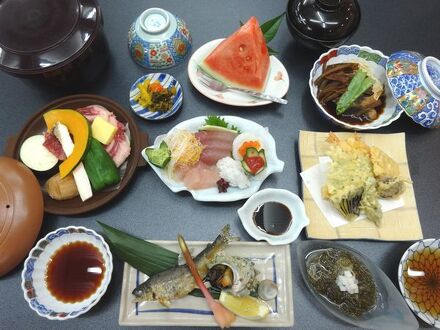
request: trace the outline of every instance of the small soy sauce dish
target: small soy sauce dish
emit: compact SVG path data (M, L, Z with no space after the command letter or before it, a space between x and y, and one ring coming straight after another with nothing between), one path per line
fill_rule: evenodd
M309 224L309 220L305 212L305 208L303 202L296 194L284 189L278 189L269 188L260 191L251 196L241 208L237 212L244 227L249 234L256 240L265 240L272 245L277 245L288 244L294 241L299 235L302 229Z

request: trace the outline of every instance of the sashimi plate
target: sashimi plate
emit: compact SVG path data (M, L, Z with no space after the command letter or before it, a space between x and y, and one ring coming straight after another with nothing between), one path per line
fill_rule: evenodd
M282 172L284 168L284 162L278 159L276 152L276 144L274 139L268 131L268 129L252 121L238 117L232 116L220 116L227 122L237 127L243 132L248 132L255 133L255 135L260 136L265 147L265 153L267 162L267 166L261 173L250 179L250 188L242 189L230 187L226 193L219 193L217 187L197 190L190 190L181 182L176 182L167 175L165 170L155 166L151 163L145 153L145 149L141 152L142 156L149 164L154 171L170 190L174 192L189 191L195 200L210 202L226 202L235 201L248 198L259 190L264 180L270 175L274 173ZM169 134L176 130L185 129L193 132L197 132L199 128L204 125L206 117L200 116L182 122L177 125L168 132ZM155 140L153 147L158 148L160 144L167 134L158 136Z
M189 78L194 87L202 94L211 99L217 102L229 105L247 107L266 105L272 103L271 101L260 99L254 97L240 92L232 91L226 91L222 92L216 91L207 87L201 83L198 77L198 66L202 61L223 39L216 39L205 44L195 51L188 63L188 72ZM281 62L274 56L270 56L270 69L265 90L263 92L270 95L281 98L286 94L289 88L289 77L287 71Z
M292 282L291 261L289 245L271 246L266 243L254 242L233 242L225 249L225 254L250 258L255 264L256 269L260 272L261 279L270 279L277 283L278 289L278 295L274 300L268 301L272 312L263 320L254 321L243 319L238 317L233 324L234 327L292 327L294 323L293 289ZM138 303L133 302L134 297L131 293L136 286L145 281L148 277L129 265L125 264L123 277L119 319L119 325L124 326L218 326L204 298L188 296L173 301L169 308L163 306L157 302L153 301ZM180 252L178 243L174 241L156 241L155 243L173 251ZM204 249L209 242L189 242L190 249L194 248L194 254Z

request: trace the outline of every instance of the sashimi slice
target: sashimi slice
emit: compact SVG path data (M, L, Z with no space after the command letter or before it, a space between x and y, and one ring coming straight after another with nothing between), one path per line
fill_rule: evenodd
M213 187L216 187L216 183L220 178L217 168L214 166L208 166L200 162L193 167L187 170L183 177L183 182L186 187L191 190L205 189Z
M204 147L200 159L200 161L208 165L215 165L219 159L226 157L231 155L232 149L232 144L237 134L235 133L224 131L203 131L195 133L197 137Z
M231 155L232 146L229 146L229 148L205 148L202 152L200 159L200 161L206 164L207 165L214 165L218 162L217 161L223 158Z
M206 145L209 141L215 141L227 143L232 143L235 138L238 134L239 133L235 133L226 131L221 131L209 130L207 131L200 131L194 134L196 135L196 136L202 144Z

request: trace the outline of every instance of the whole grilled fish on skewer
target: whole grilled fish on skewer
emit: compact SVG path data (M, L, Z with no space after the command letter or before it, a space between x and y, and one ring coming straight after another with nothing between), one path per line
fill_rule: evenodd
M168 307L171 300L186 296L193 290L198 287L186 263L153 275L133 290L132 294L136 297L134 302L151 301L158 301L163 305ZM230 231L230 226L226 225L216 239L197 255L194 259L199 274L203 278L207 275L209 262L213 260L217 254L223 250L230 241L239 239L231 236Z

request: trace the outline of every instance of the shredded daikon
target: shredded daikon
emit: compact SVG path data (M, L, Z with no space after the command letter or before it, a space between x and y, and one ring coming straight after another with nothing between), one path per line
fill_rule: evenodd
M186 130L176 130L176 131L166 136L165 140L171 152L171 160L168 168L172 169L176 166L182 167L195 165L199 161L201 154L203 150L203 146L193 133Z

